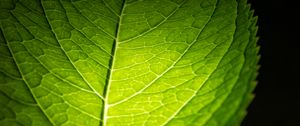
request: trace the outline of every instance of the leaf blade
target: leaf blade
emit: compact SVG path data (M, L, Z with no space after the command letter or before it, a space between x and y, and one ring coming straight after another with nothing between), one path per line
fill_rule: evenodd
M234 117L234 113L240 115L250 99L245 97L250 95L253 88L250 84L255 78L257 59L257 52L255 40L255 19L249 9L245 0L143 0L121 0L111 1L103 0L87 1L75 0L16 1L6 0L1 3L0 22L1 26L0 47L0 81L1 85L0 96L1 115L0 120L0 125L109 125L236 125L243 116ZM224 112L229 108L231 108L229 112ZM24 114L25 110L29 114Z

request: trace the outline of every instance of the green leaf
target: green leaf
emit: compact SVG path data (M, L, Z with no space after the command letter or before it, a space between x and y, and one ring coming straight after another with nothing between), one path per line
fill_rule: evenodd
M228 126L239 125L245 114L245 110L252 98L251 92L254 88L258 61L256 41L256 20L245 0L40 0L0 0L0 126L7 126L38 126L63 125L94 126L100 125L107 126L119 126L128 125L139 126L143 125L156 126L163 125L174 126L194 125L201 126Z

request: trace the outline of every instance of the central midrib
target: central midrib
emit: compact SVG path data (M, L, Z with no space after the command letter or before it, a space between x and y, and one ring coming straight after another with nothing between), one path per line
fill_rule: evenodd
M102 123L99 125L106 126L107 122L107 117L109 106L108 101L109 95L109 91L111 83L112 73L112 69L114 68L114 64L115 58L117 47L119 40L120 30L120 26L122 21L122 17L126 2L126 0L123 0L123 2L121 6L121 9L118 22L116 27L115 34L116 37L115 38L112 47L111 56L112 54L111 59L109 63L109 68L107 73L107 77L106 83L104 88L104 92L103 94L104 100L102 112L101 119L102 117Z

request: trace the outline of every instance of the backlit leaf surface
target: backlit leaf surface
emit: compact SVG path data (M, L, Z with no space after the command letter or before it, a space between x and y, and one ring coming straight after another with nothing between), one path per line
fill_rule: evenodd
M256 20L245 0L0 0L0 122L0 126L48 126L52 125L105 126L121 126L125 125L140 126L144 125L151 126L168 125L183 126L187 125L204 126L229 126L238 125L245 114L244 111L252 98L251 94L256 74L257 55L256 38Z

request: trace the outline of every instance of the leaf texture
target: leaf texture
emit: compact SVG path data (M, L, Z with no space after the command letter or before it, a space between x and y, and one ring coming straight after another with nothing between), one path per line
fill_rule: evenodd
M170 126L228 126L239 125L245 114L245 109L253 97L251 93L255 85L258 57L258 49L256 45L256 20L246 0L104 0L0 0L0 126L7 126L49 126L53 125L104 126L140 126L144 125L155 126L163 125Z

